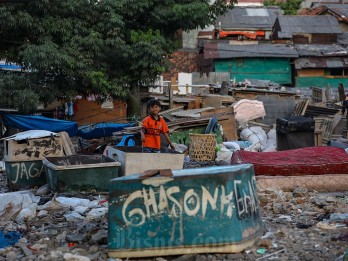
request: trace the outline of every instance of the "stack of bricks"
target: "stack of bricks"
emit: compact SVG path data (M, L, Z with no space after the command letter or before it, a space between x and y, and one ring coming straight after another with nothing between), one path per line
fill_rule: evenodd
M166 71L163 75L163 79L166 81L170 81L173 77L177 78L178 77L178 73L182 72L187 73L198 72L199 70L198 66L197 65L197 59L198 53L196 52L191 52L177 51L173 53L168 57L169 64L170 62L169 71Z

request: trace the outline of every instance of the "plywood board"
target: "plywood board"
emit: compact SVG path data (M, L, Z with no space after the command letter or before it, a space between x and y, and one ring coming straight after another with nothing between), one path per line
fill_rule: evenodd
M65 155L67 156L76 154L74 146L67 132L63 131L65 132L60 132L59 134L62 139L62 144Z

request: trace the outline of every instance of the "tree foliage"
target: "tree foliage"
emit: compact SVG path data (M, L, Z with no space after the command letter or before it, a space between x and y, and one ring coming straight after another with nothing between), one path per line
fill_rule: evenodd
M0 58L15 63L22 65L26 73L14 74L0 78L0 93L10 89L10 96L19 93L26 94L28 102L21 110L28 111L33 110L37 103L44 101L48 102L58 96L62 96L68 93L78 93L83 94L96 93L103 97L110 95L114 97L125 97L128 90L137 86L146 86L165 70L165 56L175 48L176 44L175 34L178 29L188 30L207 25L212 23L217 15L222 14L233 6L226 6L222 0L218 0L211 6L209 0L31 0L31 1L0 3ZM10 98L11 104L5 103L0 99L0 106L6 105L20 107L14 102L20 99Z
M284 15L296 15L298 10L299 10L302 2L302 0L289 0L285 1L273 0L264 0L264 6L280 6L284 13Z

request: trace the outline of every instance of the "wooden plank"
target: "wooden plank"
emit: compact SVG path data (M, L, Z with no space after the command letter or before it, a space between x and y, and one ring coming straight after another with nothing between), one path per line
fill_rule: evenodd
M234 141L238 140L237 128L236 123L234 116L230 116L228 120L223 120L218 122L222 125L223 131L223 139L226 141Z
M294 109L294 110L291 115L294 116L299 116L304 115L306 110L309 103L309 99L305 99L304 101L297 103Z
M302 70L297 70L297 73L299 77L306 76L324 76L325 74L325 73L324 69L304 69Z
M213 111L214 109L214 107L208 107L204 108L200 108L188 110L179 111L175 112L172 113L173 116L180 117L189 117L198 118L202 116L202 112L207 111Z
M203 108L207 107L211 107L218 108L222 107L222 96L218 95L207 95L203 100L202 107L203 105Z
M200 112L201 116L204 117L212 116L222 114L233 114L234 112L234 108L231 106L227 107L217 108L212 108L209 110L207 110Z
M73 144L67 132L63 131L64 132L59 132L59 134L62 139L62 144L65 155L68 156L76 154L76 152Z
M197 108L196 105L196 101L190 101L188 104L187 110L188 109L196 109Z
M315 146L322 146L322 131L315 131L314 135L316 136L314 136L315 140Z
M231 141L238 140L237 127L237 125L234 116L234 110L232 106L228 106L230 107L215 108L214 110L210 110L202 112L201 111L201 116L208 117L218 116L219 123L222 125L223 129L223 139L226 141ZM226 120L225 118L224 120L222 116L227 116Z

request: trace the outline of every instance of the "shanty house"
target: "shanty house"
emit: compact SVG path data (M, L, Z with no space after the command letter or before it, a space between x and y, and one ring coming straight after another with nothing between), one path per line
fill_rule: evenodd
M347 49L338 44L328 45L319 44L305 45L299 44L294 46L299 55L299 58L295 59L294 63L295 73L295 87L324 87L328 86L335 87L339 85L339 83L343 83L344 86L348 86L348 54Z
M222 39L243 40L269 40L272 30L273 25L277 17L282 14L282 10L278 7L272 6L267 7L259 6L236 6L231 10L230 10L224 15L217 17L215 25L216 34L216 38Z
M347 84L348 55L346 47L339 44L342 35L342 31L337 20L334 16L326 15L321 15L317 16L282 16L278 17L274 25L272 39L276 42L286 42L294 45L299 57L294 60L294 83L295 87L315 87L338 86L339 83Z
M299 11L298 13L299 15L316 16L324 16L326 15L335 17L339 24L343 32L347 32L348 30L348 4L338 3L313 3L311 7L312 8L305 8Z
M292 46L282 44L273 44L267 43L261 44L239 45L232 45L227 41L204 41L204 58L213 60L213 67L215 72L229 72L231 81L241 82L247 79L269 80L276 83L286 85L291 85L292 81L291 63L291 59L299 57L296 51Z
M331 16L308 16L289 15L285 16L278 16L275 22L273 29L272 38L275 42L279 43L300 44L329 44L336 43L338 35L342 33L342 31L335 17Z

